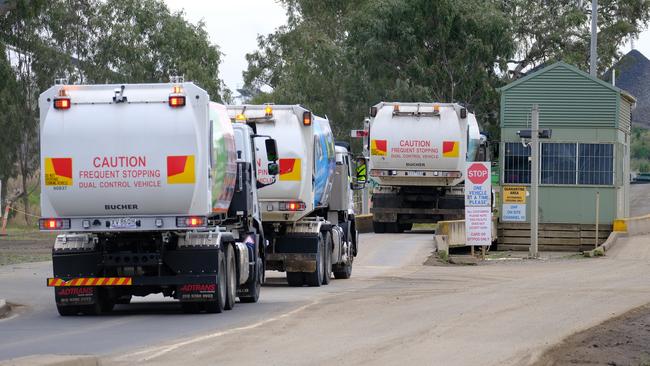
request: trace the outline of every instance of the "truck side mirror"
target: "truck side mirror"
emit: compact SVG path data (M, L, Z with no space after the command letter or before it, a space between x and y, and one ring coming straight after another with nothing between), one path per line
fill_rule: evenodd
M265 142L266 151L267 155L267 160L271 162L274 162L278 160L277 147L277 145L276 140L272 139L266 139ZM272 175L276 175L278 173L276 173ZM270 170L270 166L269 164L269 168Z
M273 175L274 176L279 174L279 166L277 163L273 162L270 162L267 167L269 175Z

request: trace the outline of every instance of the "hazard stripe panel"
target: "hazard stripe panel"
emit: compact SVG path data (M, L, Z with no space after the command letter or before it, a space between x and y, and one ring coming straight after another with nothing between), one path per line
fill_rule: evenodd
M47 287L59 287L72 286L76 287L81 286L132 286L132 278L128 277L112 277L108 278L78 278L72 279L67 281L62 279L56 278L47 278Z

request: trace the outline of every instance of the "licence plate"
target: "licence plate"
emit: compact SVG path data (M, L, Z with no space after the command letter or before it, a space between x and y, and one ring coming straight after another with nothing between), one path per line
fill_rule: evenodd
M113 229L133 229L137 227L137 220L134 218L120 218L118 219L111 219L110 222L110 228Z

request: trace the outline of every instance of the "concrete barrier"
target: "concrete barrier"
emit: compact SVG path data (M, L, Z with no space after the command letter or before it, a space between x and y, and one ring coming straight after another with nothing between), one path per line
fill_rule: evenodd
M450 221L439 221L435 236L445 236L447 245L450 248L466 246L465 220L454 220ZM494 242L497 238L497 220L495 216L492 221L492 241Z
M373 214L368 214L364 215L357 215L355 216L356 224L357 231L360 233L370 233L374 231L373 228L372 222L373 218Z
M622 232L626 233L631 236L642 235L650 233L650 215L646 215L644 216L627 218L623 219L618 219L614 221L613 231L618 232Z

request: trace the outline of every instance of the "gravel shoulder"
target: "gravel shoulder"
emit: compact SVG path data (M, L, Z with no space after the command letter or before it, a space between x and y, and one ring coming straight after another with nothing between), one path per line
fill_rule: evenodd
M566 365L635 365L650 366L650 304L632 310L618 317L609 320L597 326L571 336L558 345L546 351L535 366Z
M30 230L18 229L9 231L7 236L0 237L0 266L14 264L32 262L47 261L51 259L51 252L53 243L56 235L48 233L41 233L35 230Z

